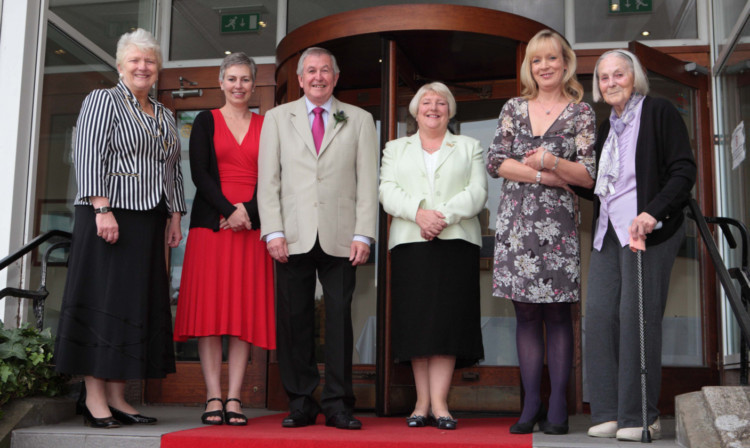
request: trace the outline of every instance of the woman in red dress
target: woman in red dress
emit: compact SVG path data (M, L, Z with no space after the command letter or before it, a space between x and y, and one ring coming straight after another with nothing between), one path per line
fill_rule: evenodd
M219 79L227 103L219 109L201 112L195 119L190 138L190 163L193 180L197 188L192 210L176 317L174 340L182 342L197 336L200 360L207 390L206 408L201 418L204 424L247 425L247 419L241 412L240 392L252 344L268 349L275 349L275 329L272 261L259 234L260 223L256 201L258 143L263 117L249 111L249 103L254 87L257 68L253 60L242 53L232 53L222 61ZM222 358L221 335L229 335L228 371L229 379L227 401L222 403L220 376Z

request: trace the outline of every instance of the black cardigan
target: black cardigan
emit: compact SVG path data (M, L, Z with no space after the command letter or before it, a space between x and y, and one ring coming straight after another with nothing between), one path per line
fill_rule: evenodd
M214 123L212 111L202 111L196 118L193 124L189 144L189 151L191 174L192 179L197 188L190 219L190 228L201 227L219 231L220 216L228 217L237 209L222 193L215 149L213 144L214 130ZM252 229L260 229L260 221L257 204L257 183L250 201L244 203L245 208L252 223Z
M691 191L696 179L696 167L686 126L678 111L668 100L646 96L643 101L639 133L637 138L635 159L636 173L637 213L646 212L663 223L663 228L654 230L646 237L646 246L659 244L669 238L678 230L684 219L683 209L690 197ZM602 148L610 129L610 120L606 119L600 126L595 145L597 174ZM596 228L601 204L598 196L594 194L592 188L587 190L575 189L580 195L593 200L594 208L592 239Z

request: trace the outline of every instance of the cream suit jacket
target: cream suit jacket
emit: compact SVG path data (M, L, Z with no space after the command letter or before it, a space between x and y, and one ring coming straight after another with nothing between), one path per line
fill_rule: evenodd
M284 232L290 255L310 252L318 237L323 251L332 256L349 257L354 234L375 238L378 208L377 197L377 169L379 145L375 127L371 114L357 107L340 102L333 98L331 111L319 154L316 153L304 97L298 100L273 108L265 115L260 138L258 192L258 202L262 238L273 232ZM341 111L348 118L339 124L332 115Z
M483 151L479 141L470 137L455 135L447 131L438 154L434 183L434 192L430 187L422 148L418 133L413 135L388 142L383 153L380 175L379 197L385 211L393 217L390 229L389 250L400 244L425 241L421 235L421 230L415 221L418 208L440 211L448 225L437 237L443 239L462 239L481 247L481 230L477 216L484 207L487 199L487 180L483 158Z

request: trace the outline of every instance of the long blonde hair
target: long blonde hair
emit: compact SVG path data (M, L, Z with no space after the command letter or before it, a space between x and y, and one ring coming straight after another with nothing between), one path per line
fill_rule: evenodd
M562 94L571 101L576 103L580 102L583 97L584 90L582 85L578 81L575 73L577 68L576 55L565 39L558 33L549 29L545 29L537 33L528 43L521 69L522 96L527 99L533 99L537 97L539 89L531 71L531 59L543 46L548 45L550 41L554 41L559 44L563 58L567 68L563 76L562 85Z

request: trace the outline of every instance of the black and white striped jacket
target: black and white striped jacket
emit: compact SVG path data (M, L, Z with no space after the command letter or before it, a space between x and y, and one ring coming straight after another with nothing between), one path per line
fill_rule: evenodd
M154 109L155 118L145 113L129 89L121 81L111 89L95 90L85 98L77 122L74 149L74 161L78 190L75 205L90 204L89 197L94 196L108 197L111 207L133 210L147 210L155 208L164 194L169 212L186 212L184 196L183 180L180 164L180 142L176 132L175 120L171 112L158 102L149 97Z

